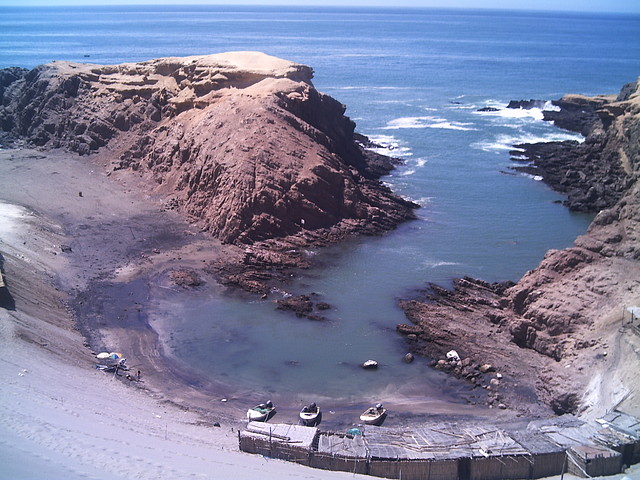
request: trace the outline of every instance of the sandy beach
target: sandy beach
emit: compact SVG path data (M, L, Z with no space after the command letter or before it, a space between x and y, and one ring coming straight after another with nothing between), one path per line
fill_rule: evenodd
M122 277L154 264L139 256L145 247L128 256L116 251L111 259L91 257L106 242L118 243L119 234L103 230L85 235L69 235L69 228L123 214L128 208L132 216L167 216L149 199L139 198L134 192L109 179L86 160L59 153L47 154L24 150L0 151L2 201L0 205L2 269L15 309L0 309L0 339L2 355L0 377L3 384L0 412L0 479L150 478L346 478L352 475L306 469L297 465L240 453L237 446L237 431L242 425L239 407L224 409L221 402L208 413L178 405L169 388L161 393L155 387L151 364L157 359L157 366L161 365L159 351L148 351L145 358L135 358L137 366L145 372L144 381L134 386L94 369L95 356L78 330L66 306L72 292L85 288L99 276L117 270ZM155 345L153 331L137 337L137 345L128 345L125 340L133 337L116 327L103 330L108 339L129 352ZM78 256L64 254L60 245L68 245Z
M322 471L239 452L237 436L249 401L238 391L229 403L220 400L233 392L191 376L163 353L157 332L149 328L142 304L152 288L129 280L138 277L157 279L154 288L163 287L171 268L189 268L221 254L234 255L233 249L201 234L174 213L165 210L159 200L140 194L133 177L121 178L107 175L94 160L60 152L46 152L18 149L0 151L0 250L4 276L10 296L3 297L0 328L0 377L3 384L0 406L0 479L50 478L249 478L365 478L345 473ZM141 381L127 382L95 369L95 344L107 350L125 351L133 371L142 371ZM75 301L74 312L90 312L96 295L108 295L127 314L118 319L87 315L94 320L76 325L70 308ZM441 403L433 408L443 415L458 413L496 418L496 412ZM293 421L292 408L274 421ZM125 295L117 285L135 285ZM398 409L408 400L395 399ZM205 279L216 289L214 278Z

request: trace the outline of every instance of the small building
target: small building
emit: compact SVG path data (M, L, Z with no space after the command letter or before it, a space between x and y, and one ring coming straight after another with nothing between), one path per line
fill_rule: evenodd
M567 471L575 475L587 478L598 476L614 475L622 472L622 454L606 447L594 445L578 445L568 449L567 454L569 459Z
M282 424L271 424L264 422L249 422L247 428L239 434L240 450L249 453L258 454L273 458L281 459L309 466L312 449L317 438L317 428L296 425Z
M622 455L622 461L624 465L632 465L640 462L640 420L634 416L618 411L614 411L608 413L596 421L602 428L598 433L605 445L621 453Z

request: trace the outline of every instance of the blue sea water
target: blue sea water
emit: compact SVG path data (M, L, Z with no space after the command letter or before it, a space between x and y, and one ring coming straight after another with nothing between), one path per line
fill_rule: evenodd
M280 397L322 395L335 401L355 402L400 393L436 399L448 387L445 379L420 360L408 366L400 361L407 348L394 332L395 324L406 322L396 300L433 281L447 286L453 277L469 275L491 281L516 280L539 263L548 249L568 247L587 227L592 217L571 213L557 202L563 199L537 179L512 172L509 151L513 143L582 138L541 122L541 110L479 113L483 106L503 108L510 99L556 99L567 93L597 94L614 93L640 75L640 16L468 10L190 6L112 6L108 7L0 8L0 66L33 67L56 59L104 64L239 50L257 50L314 67L314 86L344 103L358 130L384 145L383 151L401 157L406 163L384 179L397 193L420 204L417 219L380 238L365 238L313 252L322 266L295 278L286 290L295 293L316 292L333 307L324 323L305 321L274 310L271 301L258 301L216 290L185 303L178 292L169 293L150 315L167 333L167 345L179 360L214 379ZM371 357L382 365L374 374L356 366Z

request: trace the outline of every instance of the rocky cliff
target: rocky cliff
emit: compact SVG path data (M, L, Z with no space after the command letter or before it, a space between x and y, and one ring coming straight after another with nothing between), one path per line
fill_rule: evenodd
M544 177L546 183L567 196L565 203L572 211L595 212L614 206L629 189L635 180L633 167L629 162L637 152L638 127L627 124L634 116L637 107L631 98L635 93L635 83L624 87L618 95L587 97L579 95L568 95L551 103L558 109L544 111L544 119L561 128L581 133L586 139L583 143L571 141L516 145L519 157L524 155L533 165L515 168ZM527 101L524 106L522 102L512 102L512 108L518 107L523 108L531 101Z
M5 70L0 76L1 96L0 124L6 136L44 148L65 148L82 155L97 154L109 164L109 169L134 171L148 181L149 190L165 197L167 207L179 209L224 243L260 246L248 250L243 262L248 269L301 261L282 258L282 252L303 245L327 242L352 234L379 234L412 217L414 205L396 196L377 179L393 167L390 161L365 150L354 139L354 123L344 115L345 106L312 87L312 68L254 52L235 52L209 56L158 59L140 63L105 66L56 62L27 71L17 69ZM281 252L273 258L270 252Z
M533 394L557 413L576 412L594 407L597 401L604 409L614 405L623 391L640 406L640 395L633 371L638 371L637 335L625 333L635 328L624 319L625 306L640 304L640 153L640 81L624 87L619 95L590 98L572 95L555 102L562 110L550 113L549 118L562 127L581 131L586 137L584 143L573 142L522 146L530 155L534 165L528 168L543 176L551 186L568 194L570 206L580 205L579 210L600 209L587 233L576 240L572 249L549 251L539 266L525 275L517 284L490 284L470 278L455 280L453 290L432 286L418 298L400 302L413 325L399 325L398 330L407 336L414 350L435 359L444 359L448 349L456 349L461 361L441 362L438 367L493 389L493 401L515 407L523 397ZM605 376L616 384L617 394L607 393L594 379ZM506 375L498 380L494 375L480 375L480 366L488 363ZM621 353L625 348L632 353L623 360ZM614 356L607 354L615 348Z

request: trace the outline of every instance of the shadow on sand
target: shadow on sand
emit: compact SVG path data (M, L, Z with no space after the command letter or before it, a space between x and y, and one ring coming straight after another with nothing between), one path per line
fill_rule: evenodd
M5 282L3 273L4 269L4 257L0 253L0 307L8 310L15 311L15 301L11 294L7 285Z

